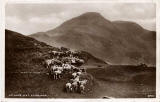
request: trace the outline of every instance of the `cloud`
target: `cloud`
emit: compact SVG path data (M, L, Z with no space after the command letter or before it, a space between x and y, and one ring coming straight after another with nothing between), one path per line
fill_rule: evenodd
M142 26L142 27L147 29L150 30L156 31L156 19L155 18L153 19L143 19L135 21L136 22Z
M114 9L116 9L113 11L119 12L119 16L125 18L140 19L150 19L155 18L155 13L156 15L155 8L156 10L155 5L156 4L148 3L142 3L136 4L136 3L134 4L128 3L126 4L122 4L114 5Z
M132 3L63 3L59 4L53 3L55 4L7 4L6 7L6 28L9 29L19 32L26 35L38 32L45 31L50 30L48 29L53 29L61 24L66 21L83 13L88 12L98 12L102 14L105 18L112 21L117 20L127 20L136 22L145 28L151 30L155 30L155 14L156 16L155 8L155 4L149 3L138 3L140 4Z
M33 17L29 19L30 24L31 23L35 23L48 24L55 24L53 23L58 24L62 21L62 19L56 16L51 15L53 16L41 17Z
M19 27L20 24L21 26L23 21L16 16L7 16L6 18L6 22L5 26L7 29L11 29L15 31L19 31L20 28Z

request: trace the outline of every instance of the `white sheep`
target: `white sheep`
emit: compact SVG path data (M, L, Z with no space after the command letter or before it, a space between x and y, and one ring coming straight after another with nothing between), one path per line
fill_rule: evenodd
M83 73L81 72L77 72L77 76L78 74L79 76Z
M61 73L63 73L59 70L55 70L57 71L54 71L54 79L58 79L61 78Z
M87 82L86 78L85 80L79 81L80 86L81 85L85 85Z
M79 68L74 66L75 65L71 65L72 70L77 72L81 70Z
M84 85L80 85L80 93L84 93L85 87Z
M65 64L65 69L67 70L71 70L71 66L69 64Z
M75 77L77 78L73 79L78 82L80 77L78 76Z
M51 66L51 70L55 71L56 69L57 71L57 66Z
M56 66L51 66L50 71L51 74L54 74L54 71L58 69L57 68Z
M80 67L80 69L82 72L86 72L86 68L82 67Z
M72 58L71 61L71 63L75 64L76 63L76 59L74 58Z
M70 79L71 84L72 83L76 81L74 79Z
M59 52L56 51L52 51L52 52L54 56Z
M67 84L66 82L66 91L68 92L72 92L72 84L68 82Z
M72 73L73 78L76 78L77 74L75 71L74 73Z
M78 60L80 63L84 63L84 60L82 59L78 59Z
M58 70L63 71L63 67L57 67Z
M49 59L45 60L46 67L49 68L52 62L52 59Z
M78 88L78 84L76 80L75 82L72 83L73 91L76 92Z

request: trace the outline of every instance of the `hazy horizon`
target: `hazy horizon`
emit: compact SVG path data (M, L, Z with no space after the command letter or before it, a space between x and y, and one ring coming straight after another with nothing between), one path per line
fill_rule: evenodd
M7 4L6 7L6 29L15 31L23 34L28 35L38 32L41 32L53 29L60 25L64 22L75 17L87 12L97 12L101 14L102 16L108 20L113 21L129 21L134 22L140 25L147 30L156 31L156 13L155 4L151 3L100 3L76 3L58 4L54 3L56 4Z

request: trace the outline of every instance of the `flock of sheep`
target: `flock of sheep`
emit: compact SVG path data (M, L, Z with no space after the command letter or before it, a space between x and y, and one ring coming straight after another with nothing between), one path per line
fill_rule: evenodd
M53 58L45 60L45 66L48 70L50 75L53 76L53 79L59 79L63 77L66 73L71 75L72 77L66 84L65 86L66 92L75 92L84 93L86 85L88 81L84 76L87 74L85 68L81 67L80 67L83 63L84 65L84 61L81 57L80 59L79 56L80 52L76 51L72 51L69 50L65 51L53 51L50 53L52 57Z

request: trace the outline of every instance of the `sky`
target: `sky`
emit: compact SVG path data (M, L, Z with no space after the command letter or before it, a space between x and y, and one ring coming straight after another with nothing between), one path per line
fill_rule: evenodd
M121 20L122 21L132 21L137 23L141 25L143 28L154 31L156 30L156 8L155 4L151 3L62 3L42 4L27 4L23 3L21 4L17 4L7 3L5 9L5 25L6 29L12 30L23 34L26 35L32 34L38 32L44 32L55 28L62 24L64 22L72 18L80 15L87 12L96 12L100 13L103 17L111 21Z

